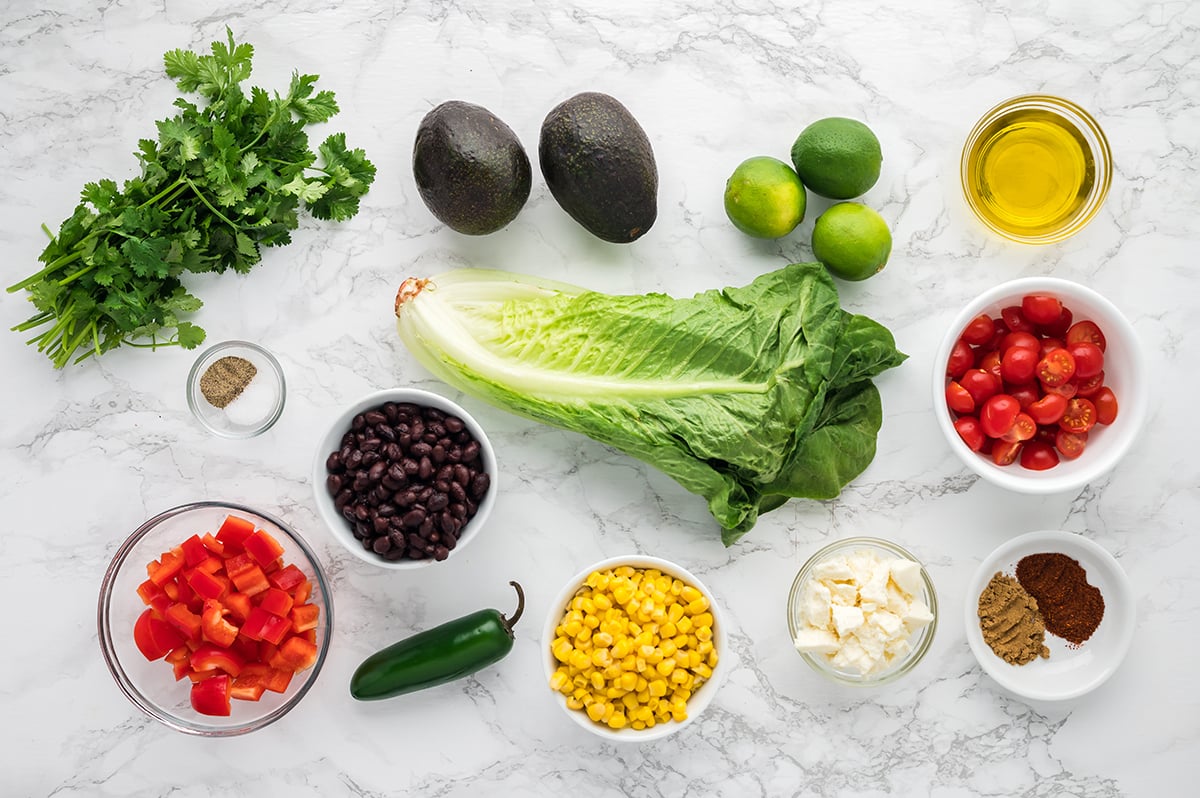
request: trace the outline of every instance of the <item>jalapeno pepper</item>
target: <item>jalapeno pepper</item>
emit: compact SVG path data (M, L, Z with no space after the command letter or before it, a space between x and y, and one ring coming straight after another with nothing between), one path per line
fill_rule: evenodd
M514 643L513 628L523 613L524 595L520 584L512 581L518 597L518 607L510 620L494 608L482 610L414 635L377 652L363 661L352 676L350 690L352 697L359 700L381 700L442 684L464 677L500 660L510 652Z

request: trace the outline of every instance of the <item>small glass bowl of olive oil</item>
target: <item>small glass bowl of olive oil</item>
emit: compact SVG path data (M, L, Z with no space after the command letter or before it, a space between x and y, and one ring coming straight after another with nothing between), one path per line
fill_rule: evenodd
M966 200L979 219L993 231L1016 242L1042 244L1063 240L1082 229L1097 213L1107 195L1112 175L1112 156L1106 137L1092 116L1073 102L1052 96L1032 94L1015 97L994 107L975 125L964 146L961 163L961 178Z

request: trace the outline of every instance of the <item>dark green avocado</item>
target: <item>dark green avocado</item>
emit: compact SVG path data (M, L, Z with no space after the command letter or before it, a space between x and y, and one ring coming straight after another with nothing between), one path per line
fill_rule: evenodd
M484 107L460 101L448 101L436 107L425 116L418 129L413 152L413 171L421 197L434 216L457 232L470 235L482 235L498 231L515 218L529 197L531 186L531 166L528 156L513 130Z
M619 101L604 93L584 92L562 102L548 114L542 125L539 144L540 168L554 198L567 213L592 234L612 243L629 243L644 235L654 223L657 213L658 173L650 143L643 129L633 116Z

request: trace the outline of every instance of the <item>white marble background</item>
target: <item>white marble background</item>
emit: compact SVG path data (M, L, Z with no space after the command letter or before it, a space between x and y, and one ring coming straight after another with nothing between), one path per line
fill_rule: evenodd
M238 443L208 437L188 415L182 383L195 353L120 351L58 373L16 334L0 333L0 519L0 640L0 792L6 796L495 795L893 795L1160 796L1188 794L1199 772L1200 706L1195 685L1200 605L1196 399L1200 104L1200 4L1119 0L780 3L763 0L538 3L417 0L263 0L256 2L9 0L0 4L0 236L4 285L35 271L43 221L57 228L85 181L134 173L133 150L176 96L160 65L167 48L204 48L228 26L257 48L254 84L280 88L292 69L318 73L344 107L331 126L368 151L380 173L359 217L340 227L306 220L292 247L271 251L250 276L195 280L211 341L249 337L278 353L290 383L282 421L262 438ZM742 237L724 219L720 192L732 167L753 154L786 155L798 130L830 114L861 117L879 133L885 154L883 177L865 198L893 224L896 246L887 271L864 284L843 285L843 305L887 323L911 360L880 380L887 415L875 464L834 502L794 502L766 517L740 545L724 550L702 503L657 472L593 443L463 399L491 433L504 470L503 492L486 535L458 558L416 574L387 574L350 558L316 518L308 477L318 431L339 408L372 389L406 383L444 391L399 345L390 312L402 278L468 264L531 272L618 292L662 290L678 294L747 281L788 261L809 259L808 234L822 201L792 238L765 244ZM266 730L230 741L187 738L144 718L114 687L96 645L95 601L103 569L122 539L148 515L203 497L242 501L282 515L312 541L332 575L338 625L326 668L299 709ZM1045 273L1085 282L1114 299L1139 331L1153 376L1154 407L1142 440L1111 475L1075 494L1038 498L1011 496L972 477L939 438L926 385L934 348L959 305L1004 279ZM646 747L608 746L562 718L542 683L538 625L560 583L590 561L634 550L673 559L703 576L730 614L733 669L712 707L686 733ZM556 102L585 89L620 97L650 133L661 175L658 224L634 246L609 246L589 237L557 208L536 171L531 202L507 230L469 240L439 226L420 202L408 167L414 130L426 110L452 97L485 105L510 124L533 154L542 117ZM960 622L966 582L982 557L1006 538L1039 527L1083 533L1116 554L1136 586L1138 627L1132 652L1114 678L1095 693L1062 706L1032 706L1001 691L973 661ZM1117 165L1111 194L1099 217L1073 240L1043 249L1011 245L988 234L968 216L957 183L958 150L976 117L1001 99L1033 90L1065 95L1093 111L1109 136ZM827 685L791 651L782 608L794 571L823 542L865 532L908 545L928 563L944 608L932 654L894 687L856 692ZM512 578L526 584L530 614L508 659L463 682L376 705L355 704L346 693L350 672L373 649L485 605L508 608ZM0 295L0 323L5 329L29 315L23 297Z

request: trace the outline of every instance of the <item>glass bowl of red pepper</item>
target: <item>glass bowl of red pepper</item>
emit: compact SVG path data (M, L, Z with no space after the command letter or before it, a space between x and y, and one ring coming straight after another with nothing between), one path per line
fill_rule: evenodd
M203 501L167 509L139 526L119 548L103 578L98 605L98 628L101 651L119 689L145 714L180 732L207 737L233 736L260 729L290 712L313 686L325 659L332 630L332 611L327 578L314 551L295 530L267 513L233 503Z

